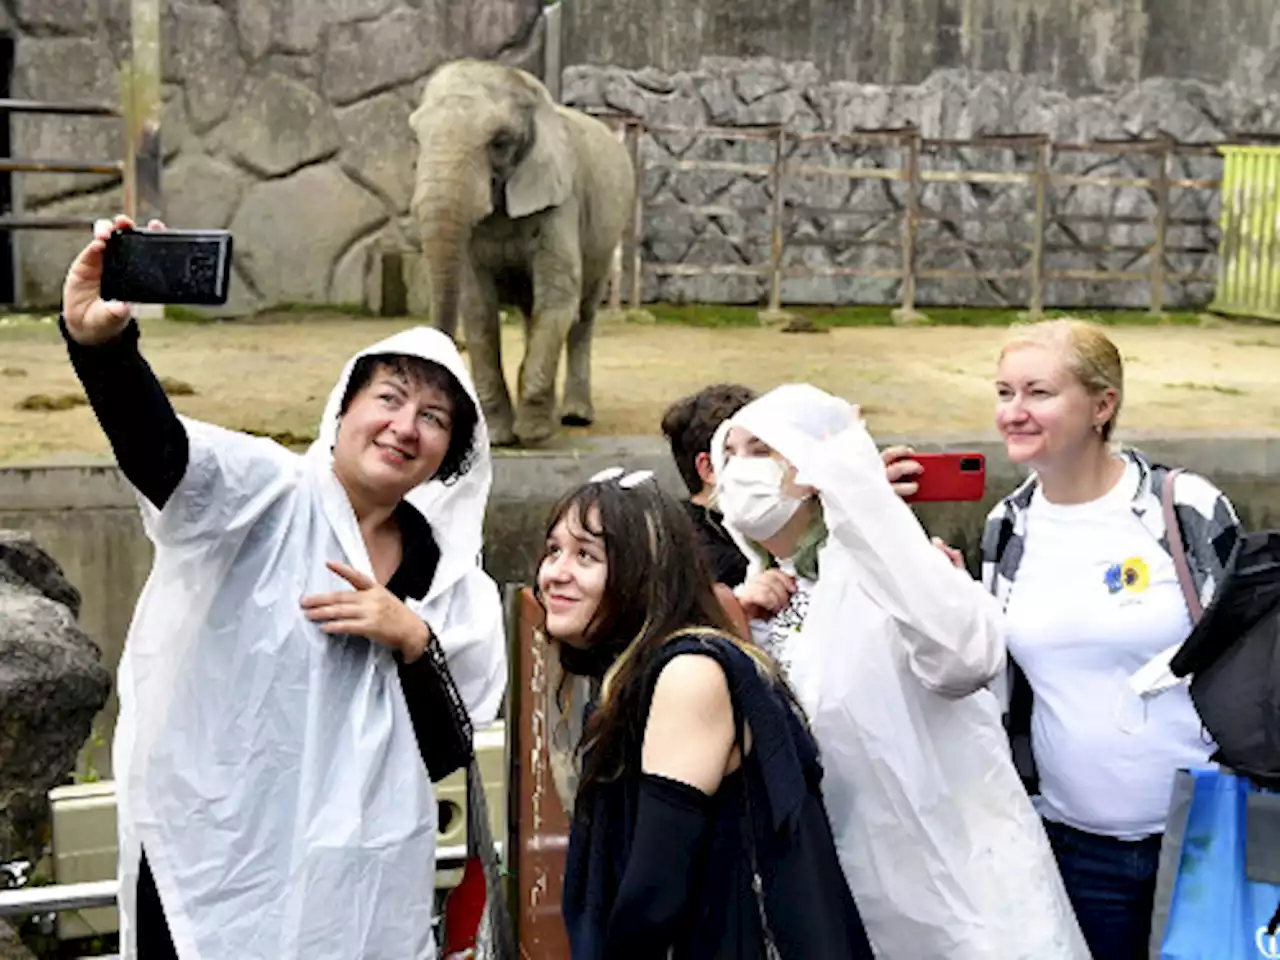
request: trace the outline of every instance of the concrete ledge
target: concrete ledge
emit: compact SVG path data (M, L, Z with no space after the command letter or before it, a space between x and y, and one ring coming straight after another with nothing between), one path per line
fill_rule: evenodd
M494 451L495 477L490 501L549 501L597 471L611 465L653 469L664 486L681 495L685 491L664 440L654 437L617 437L586 441L538 450ZM126 508L138 506L131 488L110 458L78 457L50 462L35 462L0 466L0 512ZM1217 479L1240 477L1280 479L1280 431L1265 433L1236 433L1221 431L1211 435L1198 433L1126 434L1123 440L1157 461L1180 465ZM988 463L989 489L994 493L1001 483L1017 483L1025 473L1005 460L1003 445L994 434L978 436L913 437L889 435L876 437L881 446L908 442L918 450L963 449L985 453Z

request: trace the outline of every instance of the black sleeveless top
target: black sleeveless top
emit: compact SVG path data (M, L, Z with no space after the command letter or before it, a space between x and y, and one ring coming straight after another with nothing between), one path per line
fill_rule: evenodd
M687 785L642 774L639 752L627 758L625 775L596 789L589 809L576 809L569 842L562 907L574 960L732 960L766 957L759 902L753 888L752 844L762 883L766 916L782 960L847 960L874 956L840 867L820 791L821 770L815 742L784 689L762 677L751 658L725 637L691 636L668 641L645 672L643 703L646 714L659 673L676 655L712 655L726 673L740 740L744 722L751 730L753 744L738 770L726 776L711 798Z

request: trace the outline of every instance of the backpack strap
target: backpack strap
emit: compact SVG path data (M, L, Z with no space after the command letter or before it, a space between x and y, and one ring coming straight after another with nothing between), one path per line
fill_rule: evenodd
M1164 479L1161 498L1167 538L1176 573L1193 627L1200 621L1203 611L1188 561L1183 536L1174 505L1174 481L1183 470L1178 468L1168 471ZM1181 678L1171 672L1170 665L1185 641L1181 640L1150 659L1130 677L1129 686L1133 693L1140 697L1153 696L1181 683Z
M1181 467L1168 472L1164 481L1161 498L1167 537L1176 573L1193 625L1199 621L1203 612L1201 601L1198 595L1188 561L1183 537L1180 525L1177 519L1174 501L1174 482L1177 476L1183 472Z

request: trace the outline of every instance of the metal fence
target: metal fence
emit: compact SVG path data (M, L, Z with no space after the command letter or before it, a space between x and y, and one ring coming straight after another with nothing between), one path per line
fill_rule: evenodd
M109 175L123 178L126 166L124 160L81 160L50 158L28 158L0 157L0 174L88 174ZM0 99L0 113L7 117L14 114L43 115L122 119L124 113L118 108L102 104L41 101L18 99ZM92 225L92 218L69 216L43 216L7 211L0 218L0 229L11 230L34 229L81 229Z
M1127 141L1055 142L1045 135L984 136L967 139L925 139L915 127L842 133L796 131L781 126L721 127L650 125L640 118L613 112L596 112L629 143L633 158L644 156L639 144L644 136L697 138L732 143L755 143L758 156L768 144L770 157L751 160L649 156L637 166L637 204L615 268L611 302L619 307L625 295L632 307L640 306L644 276L741 275L767 281L769 310L777 311L783 306L783 281L790 278L859 277L897 280L900 307L913 311L921 281L1017 281L1025 292L1025 306L1034 313L1046 307L1046 287L1059 280L1143 284L1149 310L1164 311L1167 283L1213 283L1218 277L1213 269L1186 269L1185 264L1217 255L1217 217L1177 213L1179 191L1220 191L1221 176L1179 176L1189 159L1220 170L1222 144L1185 144L1169 138ZM644 257L646 218L677 208L706 217L764 213L769 218L767 255L750 262L662 262ZM747 175L768 180L766 211L729 204L646 203L639 190L647 171L659 168ZM814 179L897 183L899 209L891 212L808 205L792 194ZM1060 212L1051 201L1054 192L1075 188L1140 191L1149 198L1146 212ZM1030 193L1023 208L994 214L968 205L925 201L932 187L962 184L987 189L1015 187ZM845 251L858 247L879 247L891 251L891 261L856 265L795 263L792 255L810 245ZM874 223L857 233L838 236L796 236L791 222L806 215L873 218ZM847 149L874 149L882 159L870 165L818 163L792 158L796 149L817 144ZM1050 266L1051 254L1093 254L1125 261L1118 267ZM959 267L931 265L931 254L949 250L968 255L983 254L1000 265ZM945 157L961 152L1003 155L984 168L946 169ZM1124 160L1150 168L1145 175L1104 175L1089 171L1108 165L1108 160ZM988 229L996 220L1006 236L990 239ZM1086 241L1073 235L1101 232L1103 241ZM1111 239L1114 228L1126 228L1127 240ZM1192 241L1177 241L1189 230L1200 232ZM1148 235L1141 242L1131 239L1139 230Z
M1212 308L1223 313L1280 320L1280 146L1224 146L1225 165L1223 177L1223 234L1218 285Z
M140 223L163 214L161 179L163 161L160 142L161 110L159 44L160 0L130 0L131 56L120 66L121 102L119 106L98 103L0 99L0 114L6 124L12 114L97 118L119 122L123 127L125 148L123 158L85 159L0 157L0 174L95 174L118 178L123 184L123 212ZM0 212L0 230L77 230L92 226L94 218L79 216L45 216L10 210ZM15 300L21 297L15 289Z

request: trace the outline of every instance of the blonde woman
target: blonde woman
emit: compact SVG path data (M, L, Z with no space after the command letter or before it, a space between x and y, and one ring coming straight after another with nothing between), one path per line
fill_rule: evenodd
M1044 819L1073 905L1096 960L1145 957L1159 851L1175 770L1206 765L1212 752L1185 686L1144 701L1130 689L1129 679L1140 667L1187 636L1192 626L1175 570L1161 500L1171 470L1111 444L1124 396L1121 354L1099 326L1065 318L1016 328L999 357L995 419L1011 461L1031 468L1031 477L990 513L982 545L984 582L1004 608L1008 649L1016 666L1010 723L1016 750L1028 738L1039 780L1037 806ZM1203 604L1210 601L1240 529L1229 500L1203 477L1185 472L1174 481L1173 502L1196 590Z

